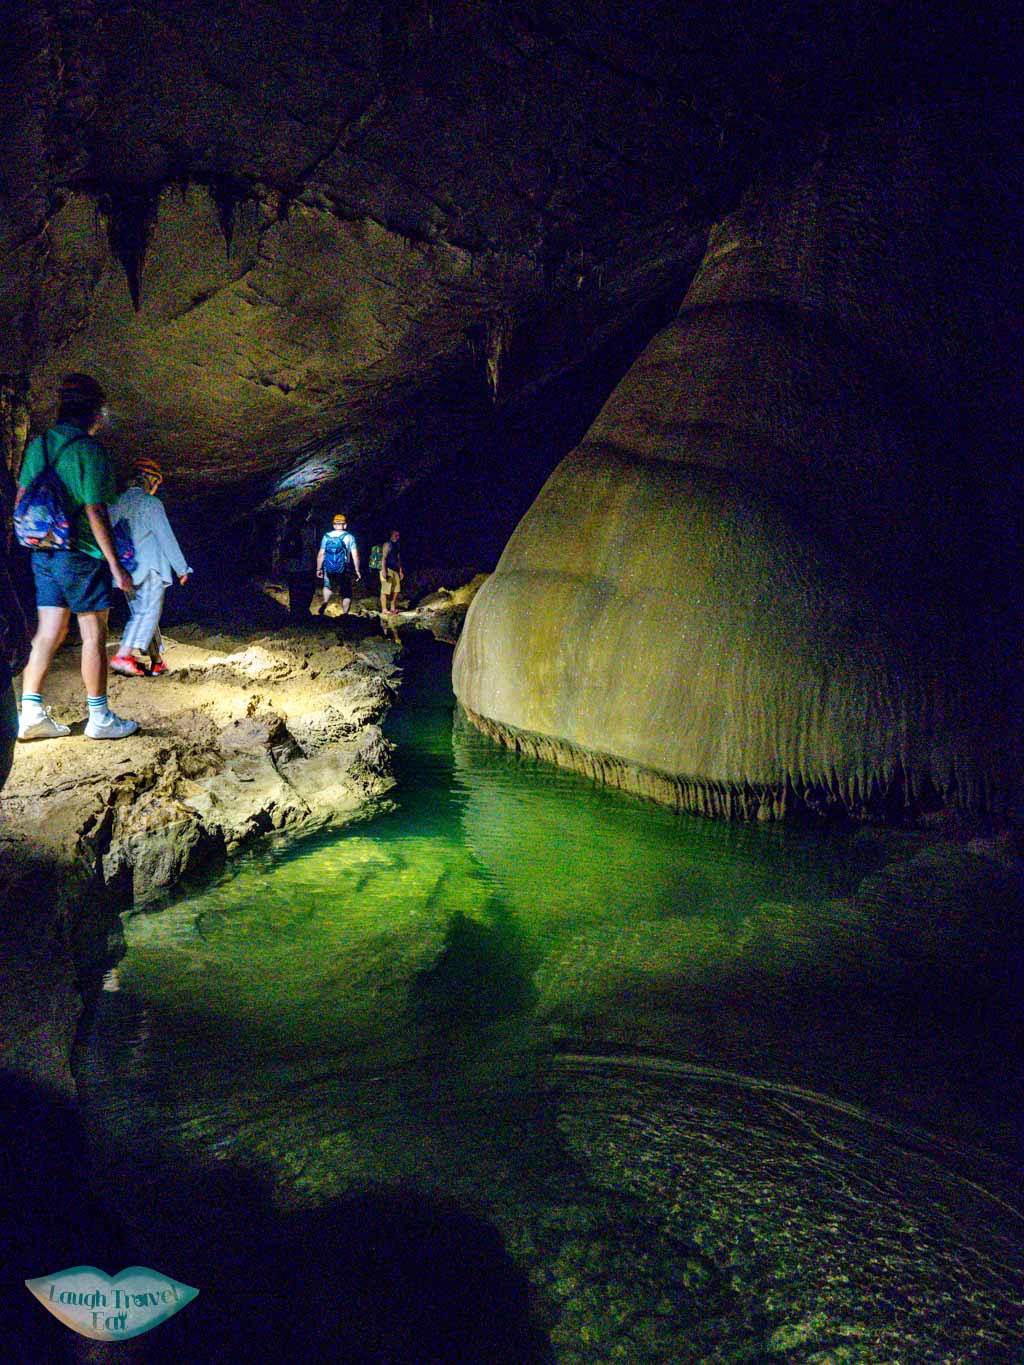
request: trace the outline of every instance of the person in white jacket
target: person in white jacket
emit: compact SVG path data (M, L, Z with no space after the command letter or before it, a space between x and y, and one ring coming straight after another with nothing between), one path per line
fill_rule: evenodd
M169 523L165 509L156 494L163 481L162 471L156 461L143 459L136 462L134 482L109 508L112 527L124 518L128 525L134 546L136 566L132 573L135 595L129 602L129 617L116 654L109 663L112 671L133 676L145 676L147 671L135 654L149 654L149 675L157 676L166 672L159 622L166 589L176 578L183 587L192 573Z

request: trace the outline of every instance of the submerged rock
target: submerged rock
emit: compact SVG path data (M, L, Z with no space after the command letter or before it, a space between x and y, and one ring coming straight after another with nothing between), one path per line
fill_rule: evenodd
M377 724L394 694L369 657L362 659L335 639L282 634L231 652L233 641L218 638L219 650L207 647L200 631L188 630L188 644L164 637L171 671L160 679L111 677L111 704L140 721L140 733L116 745L92 743L79 736L19 747L3 800L0 858L6 933L0 934L0 1061L63 1088L70 1084L67 1061L82 1005L82 982L122 942L118 913L154 904L181 881L273 831L313 828L351 819L390 787L389 746ZM47 686L56 714L74 723L81 719L76 657L60 653ZM392 672L393 646L379 654L380 668Z

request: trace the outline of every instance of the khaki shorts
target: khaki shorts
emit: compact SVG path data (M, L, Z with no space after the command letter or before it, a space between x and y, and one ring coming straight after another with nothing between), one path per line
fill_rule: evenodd
M398 592L401 580L398 571L386 569L380 572L381 590L389 595Z

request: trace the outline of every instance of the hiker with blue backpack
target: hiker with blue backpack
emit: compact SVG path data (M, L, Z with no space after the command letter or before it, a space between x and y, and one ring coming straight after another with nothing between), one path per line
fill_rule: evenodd
M353 587L353 573L356 580L361 580L360 564L358 550L354 536L347 529L347 518L339 513L333 519L332 529L323 536L317 558L317 577L323 580L323 612L335 592L341 595L343 615L348 613L351 602Z
M114 672L129 676L159 676L167 672L159 624L166 590L176 577L184 587L193 571L185 558L157 493L164 479L160 467L153 459L140 459L135 463L132 483L109 509L116 540L123 524L125 531L122 543L131 555L130 563L121 558L131 572L136 594L129 602L129 619L122 633L120 644L109 665ZM149 654L148 670L135 655L139 653Z
M88 718L84 733L91 739L121 739L137 731L137 722L119 717L109 709L107 695L107 621L114 584L130 598L134 591L132 580L117 555L107 508L117 495L111 456L96 437L108 422L103 389L93 377L78 373L66 375L59 386L57 424L28 443L19 477L14 518L16 537L30 551L36 594L38 624L23 675L18 737L22 741L67 736L71 729L55 720L43 702L43 686L54 656L67 633L71 612L76 615L82 639L81 672L87 690Z

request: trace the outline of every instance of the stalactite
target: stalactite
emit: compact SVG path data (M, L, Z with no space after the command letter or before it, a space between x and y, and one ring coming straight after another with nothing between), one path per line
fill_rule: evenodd
M1019 556L993 519L984 480L1006 472L984 468L986 450L965 450L934 414L957 411L962 317L986 301L988 274L959 278L988 248L971 223L948 222L942 208L961 171L958 151L947 161L944 130L882 117L808 148L807 162L748 195L739 212L711 232L704 262L677 315L630 368L580 445L554 470L468 614L452 670L457 697L469 710L700 784L692 798L685 784L675 799L738 817L772 819L802 808L882 819L942 793L973 808L1022 783L1020 714L1008 701L1020 683L1020 658L1006 659L983 626L1001 585L1015 581ZM504 319L493 316L482 346L492 395L508 383ZM994 717L1007 743L980 732L978 714ZM752 772L765 780L756 792L744 783Z
M216 207L221 230L224 237L226 254L230 255L238 206L244 201L252 197L252 190L238 179L223 175L210 175L204 182Z
M497 400L501 376L502 361L507 347L507 329L504 317L500 315L498 317L489 319L486 325L485 358L486 371L493 401Z
M757 784L744 779L734 783L706 780L691 775L675 776L635 765L613 755L592 752L553 737L534 735L479 715L461 704L462 713L477 730L521 757L537 760L582 774L595 782L660 802L679 811L736 821L775 822L794 815L816 816L841 815L860 820L878 820L889 814L888 805L895 787L900 811L913 811L917 805L902 778L893 773L891 781L882 782L883 773L871 772L866 779L854 773L841 780L834 771L796 782L788 778L780 783ZM968 795L975 802L993 801L994 793L979 786Z
M139 312L141 297L141 276L149 240L157 219L160 194L163 187L161 183L148 183L136 186L123 185L105 189L97 198L97 207L104 220L112 253L124 271L134 310Z

